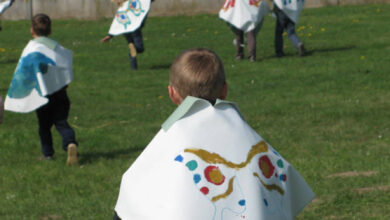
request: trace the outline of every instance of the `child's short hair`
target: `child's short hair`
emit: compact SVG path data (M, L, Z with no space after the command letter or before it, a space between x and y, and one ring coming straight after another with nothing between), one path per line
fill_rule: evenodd
M184 99L188 96L192 96L210 100L215 100L221 96L222 89L226 81L223 63L216 53L208 49L202 48L193 48L195 49L190 49L183 52L174 60L170 70L170 85L174 87L181 97Z
M31 21L33 32L38 36L47 36L51 34L51 20L49 16L41 13L34 16Z

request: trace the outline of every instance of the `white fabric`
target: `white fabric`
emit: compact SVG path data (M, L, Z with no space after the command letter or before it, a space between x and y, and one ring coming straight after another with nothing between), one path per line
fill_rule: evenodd
M123 175L118 199L115 209L119 217L124 220L154 220L158 219L181 220L259 220L292 219L313 199L314 195L309 186L292 166L286 161L252 129L242 119L236 109L228 104L223 104L216 107L203 103L192 107L188 113L181 119L175 122L167 131L161 130L157 134L128 170ZM218 155L226 161L215 160L211 162L200 157L193 152L209 152L209 158ZM251 149L257 149L256 146L262 146L263 152L258 152L250 156ZM216 200L217 196L225 193L229 194L224 197ZM234 167L249 161L238 169ZM202 193L207 191L204 187L208 188L208 194Z
M49 48L43 44L31 40L25 48L18 64L5 101L5 110L23 113L27 113L35 110L49 101L45 96L54 93L70 83L73 79L72 58L72 52L58 44L54 50ZM43 63L47 63L49 59L51 63L47 64L47 73L41 73L39 69L33 67L38 66ZM32 89L30 84L36 85ZM13 94L25 94L17 96Z
M151 0L130 0L123 3L118 9L111 25L109 32L109 34L114 35L120 35L126 33L132 32L139 28L144 20L148 13L150 8Z
M274 1L278 8L282 10L294 23L297 23L298 21L299 15L304 6L305 0L274 0Z
M253 30L262 20L265 15L271 11L266 1L258 0L226 0L222 8L219 12L219 17L223 20L227 22L235 27L240 30L247 32Z
M13 1L10 0L6 0L8 1L0 2L0 15L11 6L11 2Z

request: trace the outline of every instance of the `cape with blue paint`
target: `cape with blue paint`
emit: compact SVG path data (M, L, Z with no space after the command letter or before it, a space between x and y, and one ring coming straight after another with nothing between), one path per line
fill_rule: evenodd
M117 36L126 33L132 32L138 29L142 24L148 13L150 8L151 0L128 0L121 5L118 9L113 20L113 21L109 30L109 34Z
M118 199L115 209L119 217L124 220L140 219L145 220L167 219L172 220L271 220L292 219L313 199L314 194L308 185L295 169L273 148L260 137L243 119L235 105L218 100L214 106L207 101L188 96L171 117L178 113L184 113L172 124L166 123L127 171L123 175ZM188 108L183 110L183 106L190 102L194 103Z
M224 4L219 12L219 17L223 20L234 26L236 28L245 32L248 32L256 28L261 22L266 14L270 12L270 9L266 1L268 0L225 0Z
M305 1L306 0L274 0L274 2L277 6L280 9L295 23L297 23L299 18L300 13L304 7Z
M0 2L0 15L6 10L13 4L14 0L6 0L8 1Z
M72 59L72 52L66 49L59 44L55 44L53 49L35 40L31 40L25 48L22 54L12 79L5 102L5 110L16 112L25 113L31 112L44 105L49 101L45 96L52 94L67 85L73 80Z

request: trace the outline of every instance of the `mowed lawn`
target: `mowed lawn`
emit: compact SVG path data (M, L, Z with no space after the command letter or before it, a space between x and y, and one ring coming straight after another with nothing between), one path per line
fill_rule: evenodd
M101 45L99 41L107 32L112 19L94 21L54 20L52 37L74 52L74 82L67 88L72 104L69 121L75 129L80 146L80 165L73 167L65 167L66 153L62 151L59 135L53 127L56 155L55 161L40 161L40 147L35 113L21 114L6 112L4 122L0 127L0 219L111 219L119 190L121 176L152 138L175 107L170 101L167 92L170 64L180 51L194 47L206 47L216 51L224 61L229 88L228 100L237 102L248 123L298 170L316 193L316 198L296 219L390 219L390 5L373 4L367 5L305 9L296 28L310 55L301 58L285 37L285 58L275 58L273 43L275 19L267 15L263 28L257 38L257 61L251 64L248 60L236 61L232 34L227 25L215 15L180 16L172 17L149 17L143 30L146 50L138 59L140 70L130 71L128 60L128 50L123 37L117 37L107 44ZM4 98L22 50L30 38L28 21L2 21L3 30L0 34L0 94Z

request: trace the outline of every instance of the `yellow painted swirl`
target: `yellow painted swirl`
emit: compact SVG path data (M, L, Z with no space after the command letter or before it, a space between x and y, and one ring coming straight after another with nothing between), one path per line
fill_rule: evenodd
M214 153L211 153L207 151L202 149L190 148L184 150L184 152L190 153L194 154L204 161L204 162L212 164L222 164L230 168L238 170L243 168L247 166L249 164L253 157L260 153L263 153L268 151L268 147L266 143L264 141L260 141L260 142L253 146L252 147L250 151L248 153L246 161L243 162L238 164L229 161L222 157L218 154Z
M225 192L222 194L216 196L211 199L212 202L215 202L219 200L220 199L226 198L228 196L232 193L233 189L233 185L234 179L236 177L232 177L229 181L228 187L226 191L227 192Z
M253 173L253 175L257 177L261 183L267 190L272 191L270 190L275 190L281 194L282 195L284 195L284 190L282 189L278 186L274 184L270 185L265 184L265 182L263 182L257 173Z

